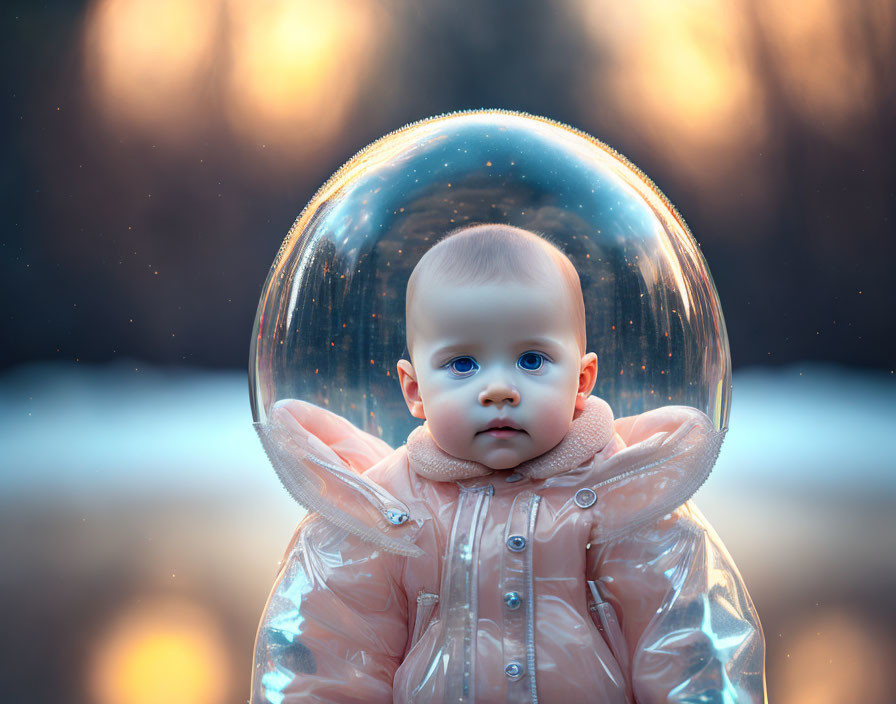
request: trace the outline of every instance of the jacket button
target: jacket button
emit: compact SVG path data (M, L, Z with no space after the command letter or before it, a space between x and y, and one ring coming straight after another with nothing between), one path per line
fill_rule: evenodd
M523 675L524 671L524 667L520 663L516 662L511 662L506 665L504 669L505 675L512 680L517 680Z
M515 610L519 608L522 602L521 597L519 593L515 591L511 591L504 594L503 600L508 609Z
M597 495L595 491L589 488L584 488L577 491L574 497L574 503L579 507L584 509L592 506L597 501Z
M401 525L407 521L409 517L408 512L395 508L389 508L386 513L387 518L392 525Z
M515 552L519 552L525 549L526 545L526 541L525 537L518 535L512 535L507 539L506 544L509 550Z

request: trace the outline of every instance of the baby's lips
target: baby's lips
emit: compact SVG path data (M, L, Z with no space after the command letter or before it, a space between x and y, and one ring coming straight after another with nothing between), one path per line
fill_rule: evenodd
M526 432L514 421L507 418L500 418L498 419L494 419L488 423L486 427L481 432L485 432L489 430L502 429L518 430L519 431Z
M511 431L523 434L527 434L527 432L521 428L517 428L508 426L497 426L495 427L491 427L477 432L477 435L487 433L491 431Z

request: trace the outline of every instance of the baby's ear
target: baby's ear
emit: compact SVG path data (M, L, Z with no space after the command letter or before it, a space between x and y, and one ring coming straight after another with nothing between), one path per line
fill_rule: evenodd
M404 398L410 412L413 417L425 420L422 398L421 398L414 368L412 364L409 360L402 359L397 362L397 370L399 381Z
M590 394L595 384L598 370L598 360L595 353L591 352L585 355L581 358L581 362L578 387L575 406L577 410L583 410L585 407L585 401Z

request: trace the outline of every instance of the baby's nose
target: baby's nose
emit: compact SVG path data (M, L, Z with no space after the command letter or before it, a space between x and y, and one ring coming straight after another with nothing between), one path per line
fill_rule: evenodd
M491 382L479 395L479 401L483 406L508 404L514 406L519 404L520 400L520 396L518 390L511 384L504 382Z

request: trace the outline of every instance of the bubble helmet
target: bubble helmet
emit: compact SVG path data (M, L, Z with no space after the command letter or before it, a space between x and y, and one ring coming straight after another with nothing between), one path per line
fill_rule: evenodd
M624 157L589 135L548 119L513 112L489 110L451 114L410 124L363 149L332 176L301 213L282 244L264 286L255 321L250 354L250 393L255 426L263 429L273 406L283 399L301 399L326 408L394 447L403 443L417 422L409 415L396 378L395 363L405 355L405 290L409 275L422 254L448 232L467 225L490 223L514 225L546 236L569 257L580 275L586 311L587 350L597 352L599 368L594 394L607 401L618 418L666 405L692 406L708 414L719 431L727 426L731 392L729 344L718 296L700 249L680 215L650 180ZM335 496L333 482L289 469L282 445L270 439L264 444L287 489L304 505L361 531L350 511L334 515L336 500L352 501L348 495Z
M250 391L254 421L263 423L277 400L296 397L326 407L395 446L401 444L417 422L409 416L395 376L395 362L405 354L405 287L411 271L424 252L447 233L465 225L494 223L514 225L546 236L569 257L580 275L586 308L588 348L599 356L599 373L594 393L607 401L619 418L668 404L689 405L704 411L720 430L727 425L731 391L728 339L716 290L700 249L676 209L641 171L612 149L584 133L550 120L506 111L479 111L453 114L413 123L375 142L354 156L320 189L295 222L279 250L262 292L254 328L250 358Z
M611 517L643 503L640 519L659 518L688 498L710 471L727 425L731 390L728 340L717 294L700 249L679 214L648 178L617 152L588 135L550 120L513 112L488 110L453 114L414 123L380 139L354 156L321 188L295 222L277 254L261 296L251 345L250 390L254 421L267 454L287 489L301 504L324 519L310 526L336 526L323 547L298 530L259 627L253 682L253 702L280 702L287 692L305 692L299 673L319 673L321 686L348 686L316 668L314 650L331 659L334 646L318 619L330 619L348 641L368 593L385 580L366 573L375 555L425 557L418 566L442 561L442 626L426 629L430 652L421 682L444 677L448 701L469 701L472 666L469 644L476 610L470 579L477 554L452 527L449 547L420 549L402 531L414 531L416 516L379 485L363 476L372 459L392 457L418 422L409 415L396 375L396 361L405 356L405 292L410 273L425 251L449 232L473 224L508 224L546 236L569 257L580 275L586 311L587 350L597 353L599 368L594 394L607 402L617 419L668 406L689 406L706 413L704 454L681 462L701 467L680 499L651 515L653 491L636 482L665 483L675 455L665 456L663 470L624 471L597 486L621 479L577 507L601 507L602 538L610 540ZM678 664L658 670L672 674L698 656L708 664L691 678L688 691L701 692L721 681L720 701L749 701L730 692L763 689L761 628L737 572L711 528L697 529L681 528L668 545L698 560L687 570L666 570L688 580L688 593L668 619L653 608L644 618L658 618L648 649L681 653ZM525 647L526 657L499 668L511 701L534 701L534 647L529 636L517 631L512 647ZM365 573L364 584L348 578L349 599L360 612L334 606L332 587L323 572L355 569ZM657 581L642 573L656 561L630 549L633 593ZM574 658L585 651L578 642L585 628L572 633L557 632L548 639ZM279 423L306 408L309 420L326 417L328 438L301 424ZM478 515L473 491L461 490L454 522ZM417 596L416 634L439 594ZM361 689L355 655L333 666ZM538 676L575 684L575 679L541 663ZM648 459L666 452L659 433L645 443ZM710 613L720 615L722 627L703 631ZM534 622L528 606L518 611L517 625ZM613 650L623 664L628 650L617 640ZM391 700L390 683L378 682L383 698ZM538 501L528 501L531 532ZM691 641L680 636L685 620L690 624ZM370 598L401 604L385 593ZM341 438L352 439L338 452L332 451ZM610 619L602 632L620 633ZM360 653L365 663L378 657Z

